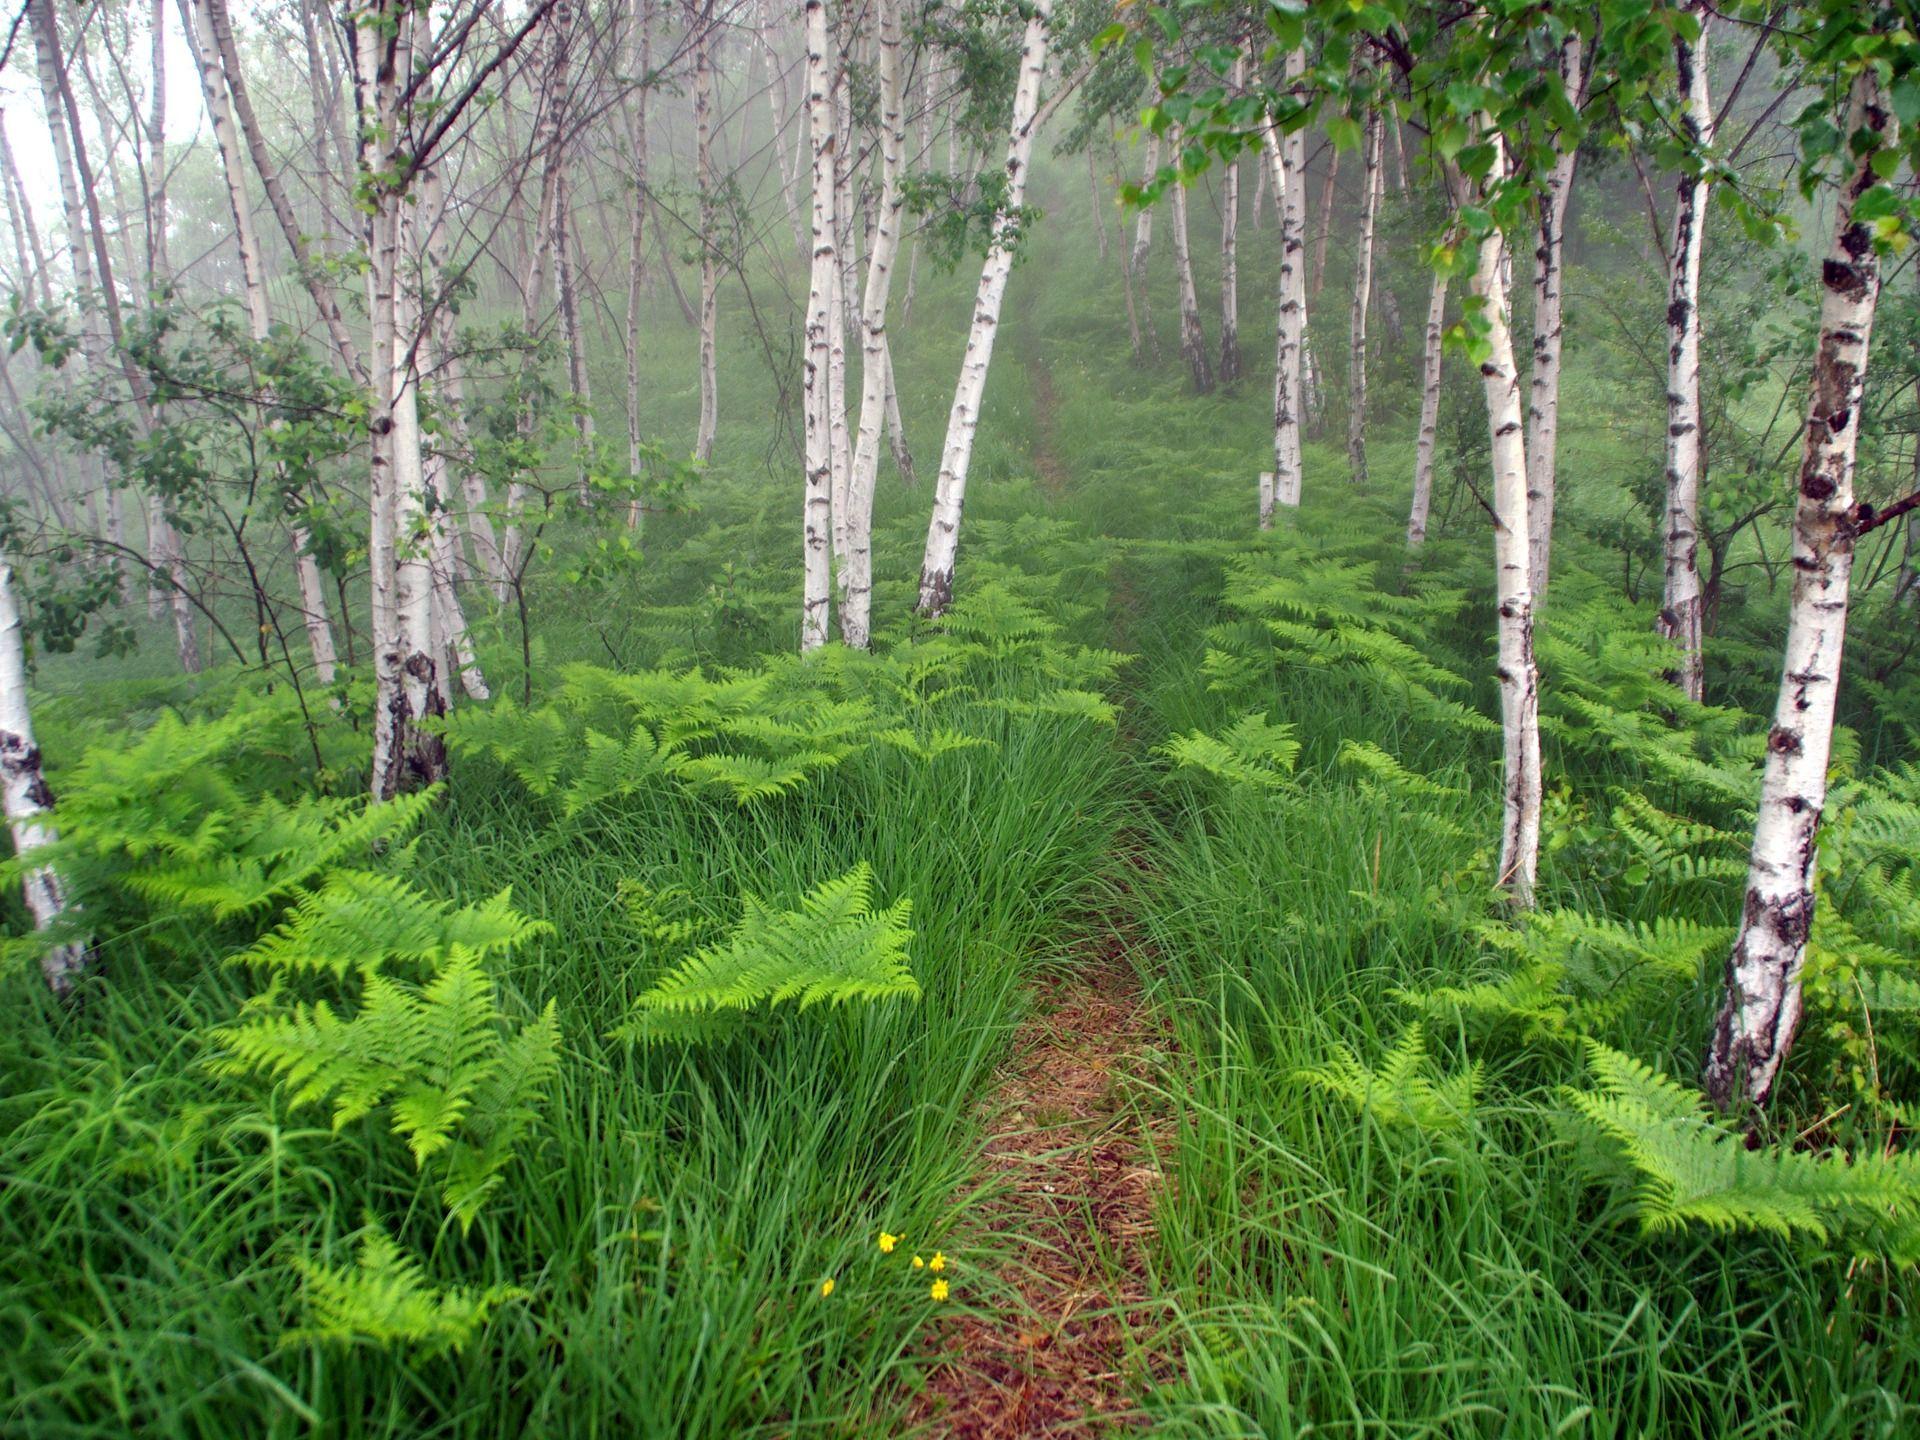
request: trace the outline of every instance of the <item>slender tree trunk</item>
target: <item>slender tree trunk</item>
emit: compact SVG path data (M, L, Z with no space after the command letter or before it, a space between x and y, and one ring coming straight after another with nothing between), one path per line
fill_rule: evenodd
M1893 150L1898 128L1881 95L1875 69L1864 66L1854 85L1843 135L1872 137L1837 199L1833 238L1822 269L1823 299L1793 526L1793 584L1781 687L1769 737L1740 927L1726 966L1726 995L1707 1052L1704 1077L1707 1093L1724 1108L1740 1096L1757 1105L1766 1102L1793 1041L1802 1011L1801 973L1815 908L1816 836L1824 806L1859 513L1853 491L1858 424L1881 274L1870 226L1853 218L1857 199L1877 182L1871 164L1881 149Z
M1490 351L1481 366L1492 448L1498 643L1498 678L1501 700L1504 761L1504 798L1499 880L1519 909L1532 907L1540 834L1542 791L1538 722L1538 679L1534 653L1528 543L1526 471L1522 403L1502 283L1504 242L1496 229L1482 241L1472 290L1485 303Z
M264 345L272 332L264 263L244 182L245 160L231 110L229 86L206 0L180 0L181 20L201 78L203 96L219 155L240 259L250 336L256 346ZM290 528L303 620L316 675L323 687L335 682L335 648L322 580L310 547L310 537L304 526L294 523ZM274 403L270 387L262 397L269 412ZM285 475L278 477L284 489Z
M629 474L637 478L641 474L640 367L642 297L650 286L646 255L645 218L649 201L647 167L648 107L652 65L651 49L653 17L651 0L633 0L630 21L629 51L631 68L640 81L631 97L628 113L628 135L632 156L632 197L629 210L628 273L625 344L626 374L626 412ZM641 500L636 496L629 508L628 526L638 532L645 518Z
M838 270L835 177L837 139L833 98L836 55L830 39L825 0L804 0L807 111L811 141L812 250L804 364L806 485L802 512L804 577L800 646L803 653L825 645L829 634L832 578L833 480L831 429L835 401L832 395L831 333L837 314L834 290Z
M848 490L847 555L840 596L840 634L847 646L864 649L871 645L872 512L876 488L881 434L892 380L886 321L903 204L901 177L904 164L905 124L901 92L899 0L878 0L878 40L877 64L882 180L871 245L861 319L863 348L862 395L857 443Z
M715 205L717 181L713 155L713 77L712 52L714 33L712 0L708 0L689 16L694 27L694 96L701 261L700 348L701 386L700 416L694 455L703 464L711 461L717 433L717 324L718 246Z
M1199 308L1189 241L1187 193L1184 181L1178 179L1170 189L1173 245L1180 308L1181 348L1195 393L1206 394L1213 388L1214 378ZM1182 139L1177 129L1171 139L1177 160L1182 147Z
M1418 550L1426 539L1431 502L1433 465L1440 397L1445 305L1449 281L1444 271L1436 271L1431 282L1430 297L1423 342L1422 397L1417 439L1412 501L1409 514L1406 543L1409 550Z
M1527 437L1529 509L1530 584L1536 606L1544 604L1549 584L1551 543L1556 501L1558 406L1563 333L1562 279L1565 231L1579 147L1563 142L1540 197L1534 255L1534 326ZM1580 34L1571 31L1561 45L1560 68L1569 103L1577 109L1584 103L1585 71Z
M584 507L593 505L592 480L595 422L592 406L592 390L576 276L576 248L571 187L564 166L560 173L553 218L553 257L560 319L567 352L569 384L576 437L576 484L579 503Z
M1239 213L1239 165L1237 159L1230 159L1224 167L1221 201L1221 318L1219 380L1222 385L1231 386L1238 380L1242 368L1238 337L1237 260L1237 236ZM1243 51L1235 60L1231 73L1231 85L1236 96L1245 90L1248 62Z
M1281 258L1276 309L1276 357L1273 398L1275 468L1271 482L1262 481L1258 522L1262 530L1272 528L1276 506L1299 507L1302 493L1302 436L1303 372L1306 301L1305 289L1304 138L1299 130L1284 134L1270 124L1262 135L1271 186L1280 219ZM1286 57L1286 77L1290 85L1297 85L1304 70L1304 54L1296 49Z
M30 714L21 623L14 591L12 564L0 559L0 791L16 854L24 859L57 838L57 831L48 817L55 800L44 779ZM36 930L46 930L61 919L68 908L64 887L57 872L45 865L27 870L23 879L24 899ZM41 958L42 973L49 987L58 997L68 995L87 966L87 944L76 940L53 946Z
M1095 223L1099 257L1102 264L1107 260L1109 251L1109 238L1105 215L1105 208L1092 145L1090 140L1085 151L1089 185L1090 209Z
M1318 208L1319 229L1316 240L1312 269L1311 294L1316 303L1324 285L1328 250L1332 233L1337 180L1341 153L1329 143L1327 147L1328 167L1323 179Z
M1656 627L1676 644L1679 655L1674 677L1687 697L1698 702L1704 698L1703 633L1703 595L1697 559L1703 425L1700 389L1700 333L1699 283L1709 187L1705 177L1685 176L1679 181L1670 259L1669 302L1666 313L1668 337L1666 483L1663 604ZM1715 127L1708 88L1707 41L1711 15L1702 4L1696 11L1702 27L1698 44L1676 38L1675 53L1682 104L1679 121L1691 144L1711 145Z
M1137 300L1139 313L1137 330L1145 342L1146 352L1156 363L1161 357L1160 343L1152 318L1148 281L1148 266L1151 250L1153 219L1153 207L1144 205L1138 208L1129 263L1133 297ZM1146 136L1142 183L1150 182L1159 169L1160 140L1157 134L1150 132ZM1135 359L1142 358L1141 346L1135 343Z
M968 468L997 327L1019 227L1018 212L1024 203L1040 86L1045 67L1052 0L1035 0L1025 31L1005 169L1005 208L997 219L977 291L972 325L951 410L923 563L918 605L920 615L937 619L951 603Z
M1356 490L1365 490L1369 480L1366 450L1367 373L1367 327L1373 280L1374 242L1380 194L1383 124L1378 106L1369 111L1366 129L1362 202L1350 322L1348 436L1348 449L1351 479Z
M910 487L917 485L917 476L908 443L900 408L889 339L883 353L886 370L885 403L885 424L895 465L903 482Z

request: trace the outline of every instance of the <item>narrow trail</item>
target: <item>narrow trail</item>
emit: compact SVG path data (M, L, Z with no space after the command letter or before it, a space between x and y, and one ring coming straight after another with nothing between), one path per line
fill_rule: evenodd
M1035 982L1033 1011L1015 1033L1011 1050L981 1108L987 1136L982 1158L995 1196L978 1218L989 1244L1003 1253L997 1288L1013 1302L1003 1314L958 1316L942 1329L933 1372L913 1411L914 1433L968 1440L1107 1435L1145 1423L1134 1407L1146 1334L1146 1262L1164 1177L1157 1156L1166 1152L1137 1098L1156 1055L1172 1043L1146 1006L1131 956L1143 942L1132 924L1128 882L1143 858L1124 829L1116 838L1113 893L1108 911L1087 918L1061 967ZM1049 496L1063 494L1069 479L1052 446L1055 392L1043 359L1028 364L1036 410L1034 468ZM1112 607L1115 644L1124 640L1131 593L1116 586Z

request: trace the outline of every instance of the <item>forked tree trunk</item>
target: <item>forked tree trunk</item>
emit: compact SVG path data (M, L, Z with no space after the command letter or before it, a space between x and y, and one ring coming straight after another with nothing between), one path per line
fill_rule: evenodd
M703 464L711 461L717 433L717 307L718 259L715 200L717 181L713 153L713 76L712 53L714 33L712 0L690 14L690 23L695 27L693 92L701 254L700 351L700 415L694 455Z
M207 0L181 0L180 16L200 77L210 126L215 137L239 255L251 340L261 346L269 339L271 324L263 259L244 182L245 163L231 109L228 83ZM335 649L322 578L309 546L310 536L304 527L296 523L290 528L303 620L317 679L324 686L333 686L336 673ZM269 411L274 406L270 388L262 397Z
M1534 336L1528 412L1527 454L1529 503L1530 584L1536 607L1544 603L1549 581L1551 541L1556 502L1558 404L1563 336L1563 263L1565 230L1579 147L1563 139L1540 196L1534 254ZM1577 110L1584 104L1585 71L1580 34L1571 31L1561 46L1560 70L1569 103Z
M1801 973L1815 908L1816 837L1824 806L1859 513L1853 491L1857 437L1879 281L1879 260L1869 225L1854 220L1854 204L1876 181L1872 161L1895 144L1898 128L1880 93L1876 72L1869 65L1855 80L1843 135L1871 137L1837 199L1833 238L1822 268L1823 299L1793 526L1793 583L1782 679L1768 742L1741 922L1726 966L1725 995L1703 1067L1705 1089L1724 1108L1740 1097L1759 1105L1770 1096L1802 1015Z
M1273 398L1275 468L1271 481L1263 480L1259 498L1259 527L1264 530L1272 528L1276 506L1299 507L1302 493L1302 448L1304 332L1306 320L1304 182L1304 136L1299 129L1284 134L1270 123L1262 135L1279 222L1281 253L1276 312L1276 357ZM1297 85L1304 70L1304 54L1297 49L1286 56L1285 73L1289 85Z
M1367 398L1367 323L1371 305L1376 221L1381 188L1382 116L1377 106L1370 109L1366 129L1362 202L1350 320L1348 443L1351 481L1357 490L1364 490L1369 482L1365 437Z
M923 562L917 611L931 619L943 614L951 602L969 462L1001 308L1019 229L1019 212L1024 203L1040 86L1046 63L1052 0L1035 0L1025 31L1005 168L1004 209L997 218L977 290L972 323L949 420Z
M1429 306L1423 335L1422 398L1417 436L1413 490L1405 543L1410 551L1420 549L1426 538L1431 505L1433 465L1441 390L1444 317L1448 280L1445 271L1436 270L1431 283Z
M1679 653L1674 678L1690 700L1703 699L1703 595L1697 557L1702 459L1699 284L1709 186L1705 177L1688 175L1679 181L1670 259L1669 303L1667 309L1667 424L1663 603L1656 627L1674 643ZM1696 9L1702 28L1697 44L1676 38L1675 53L1681 95L1680 124L1691 146L1711 145L1714 125L1708 89L1707 40L1711 16L1703 4Z
M903 203L901 179L904 164L905 124L901 94L899 0L879 0L877 69L882 176L861 316L863 352L862 394L857 444L848 489L847 554L840 595L840 630L844 643L865 650L871 643L872 515L879 463L880 444L892 379L886 320Z
M804 580L799 647L803 653L825 644L829 634L832 576L833 476L831 437L832 395L831 333L837 313L834 291L838 266L835 206L836 132L833 99L835 58L829 34L825 0L805 0L806 106L811 140L812 252L803 373L806 478L802 517Z
M58 837L48 814L55 803L42 774L41 756L35 740L28 699L22 631L10 562L0 559L0 792L16 855L24 859ZM45 930L60 920L68 908L64 887L57 872L45 865L25 871L22 884L27 909L37 930ZM49 948L40 961L47 985L57 997L69 994L87 965L88 955L84 941L71 941Z
M1177 177L1170 191L1173 245L1180 310L1181 349L1195 393L1206 394L1213 388L1214 379L1197 297L1189 238L1187 190L1183 179ZM1177 166L1182 148L1182 138L1176 129L1171 139Z
M1133 241L1128 262L1131 285L1130 293L1138 306L1137 339L1134 352L1136 361L1143 357L1139 339L1144 339L1146 355L1157 362L1162 354L1152 318L1148 280L1148 265L1152 245L1153 211L1149 204L1138 208ZM1152 180L1159 167L1160 140L1157 134L1150 132L1146 135L1142 184Z
M1534 653L1528 546L1527 499L1523 409L1503 289L1502 236L1495 229L1482 241L1472 290L1484 303L1489 353L1481 367L1492 449L1499 689L1502 709L1504 798L1498 881L1519 909L1531 908L1538 858L1542 796L1538 720L1538 680Z
M1239 165L1237 159L1230 159L1224 167L1221 201L1221 320L1219 382L1230 387L1240 377L1241 361L1237 330L1238 314L1237 291L1237 235L1239 212ZM1231 73L1231 87L1236 96L1245 90L1247 61L1243 51L1235 60Z

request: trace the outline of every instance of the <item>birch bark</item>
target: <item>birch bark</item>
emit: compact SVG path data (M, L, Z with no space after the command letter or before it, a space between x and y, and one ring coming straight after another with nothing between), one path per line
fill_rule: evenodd
M1444 317L1448 280L1444 271L1436 271L1431 283L1429 306L1423 335L1422 398L1417 437L1413 489L1405 543L1410 551L1420 549L1426 538L1431 504L1433 465L1441 387Z
M802 512L803 572L800 648L803 653L824 645L828 639L832 585L833 473L831 437L832 396L831 332L836 312L834 289L838 267L835 205L836 129L833 102L833 57L824 0L805 0L806 104L811 144L811 226L812 252L803 372L806 477Z
M1144 339L1147 354L1157 363L1161 355L1159 339L1152 318L1147 277L1152 241L1153 211L1151 206L1143 205L1138 210L1129 262L1132 294L1138 305L1138 336ZM1151 181L1159 169L1160 137L1149 131L1145 141L1142 184ZM1135 359L1141 358L1141 345L1135 344Z
M711 461L717 433L717 308L718 258L715 205L717 178L714 162L713 75L712 55L714 32L712 0L697 7L690 5L690 23L695 27L693 92L701 254L700 353L701 386L699 422L694 455L703 464Z
M1705 177L1687 175L1679 181L1675 213L1667 311L1667 425L1663 603L1656 628L1674 642L1679 653L1675 676L1683 692L1696 702L1704 698L1703 595L1697 560L1702 453L1699 284L1709 184ZM1714 130L1707 75L1707 45L1711 15L1703 3L1695 8L1702 28L1697 44L1676 37L1675 48L1678 81L1683 100L1678 118L1690 146L1711 146Z
M892 387L886 320L903 203L901 182L905 145L905 126L901 92L898 0L877 0L878 16L877 64L882 180L869 256L861 319L863 351L862 394L857 444L848 485L847 550L840 595L840 629L843 642L863 650L871 644L872 514L877 480L881 432L887 421L887 400Z
M1365 136L1363 190L1350 321L1348 447L1351 480L1356 490L1365 490L1369 480L1366 449L1367 369L1367 325L1371 302L1374 256L1374 241L1380 192L1383 133L1382 114L1377 106L1369 110Z
M41 755L34 737L28 697L22 627L14 591L12 563L0 559L0 792L16 855L24 859L57 838L57 831L48 817L55 801L42 775ZM62 917L68 905L60 876L49 866L27 869L23 879L24 899L36 930L46 930ZM69 995L87 965L87 944L76 940L52 947L41 959L43 977L55 996Z
M1276 506L1299 507L1302 493L1302 446L1304 333L1306 321L1304 183L1304 135L1298 129L1286 134L1270 122L1263 135L1271 187L1278 212L1281 255L1276 312L1276 357L1273 398L1275 468L1272 481L1262 483L1258 524L1262 530L1272 528ZM1304 53L1296 49L1286 57L1285 74L1289 85L1297 85L1304 71Z
M1230 386L1240 377L1241 361L1238 339L1237 262L1237 234L1240 204L1239 193L1240 168L1236 157L1224 166L1221 199L1221 325L1218 376L1220 384ZM1232 90L1237 95L1245 91L1248 61L1243 50L1235 59L1230 76Z
M1563 263L1565 230L1579 146L1562 141L1540 197L1534 255L1534 330L1528 413L1527 458L1528 462L1530 585L1537 606L1544 602L1549 583L1552 530L1556 503L1558 403L1563 337ZM1560 73L1569 103L1576 110L1584 106L1585 72L1582 40L1578 33L1570 33L1561 46Z
M1187 190L1183 181L1177 178L1170 190L1173 245L1180 311L1181 348L1195 393L1206 394L1213 388L1214 378L1201 318L1193 269L1189 236ZM1171 139L1177 163L1183 144L1180 135L1176 129Z
M1782 679L1767 747L1741 923L1726 966L1725 994L1703 1066L1705 1089L1724 1108L1738 1095L1757 1105L1768 1099L1793 1041L1802 1012L1801 973L1815 908L1816 836L1824 805L1859 513L1853 491L1858 424L1880 280L1879 260L1869 226L1853 219L1855 202L1877 181L1870 164L1879 150L1894 145L1898 130L1870 65L1854 81L1844 135L1870 138L1838 196L1832 240L1822 268L1823 298L1793 525L1793 583Z
M1025 31L1005 168L1005 208L998 218L977 289L972 324L951 410L923 561L918 604L919 614L936 619L951 603L968 468L1001 307L1021 223L1041 80L1045 67L1052 0L1035 0Z

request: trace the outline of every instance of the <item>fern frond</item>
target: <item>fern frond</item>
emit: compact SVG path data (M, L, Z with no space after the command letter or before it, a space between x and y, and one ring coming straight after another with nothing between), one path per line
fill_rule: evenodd
M302 1256L291 1263L303 1279L306 1322L286 1335L284 1340L329 1343L364 1341L387 1347L412 1346L431 1356L456 1351L468 1343L498 1306L529 1298L529 1292L517 1286L498 1285L480 1289L430 1286L418 1258L404 1252L384 1231L373 1225L364 1233L355 1262L349 1267L331 1267Z

